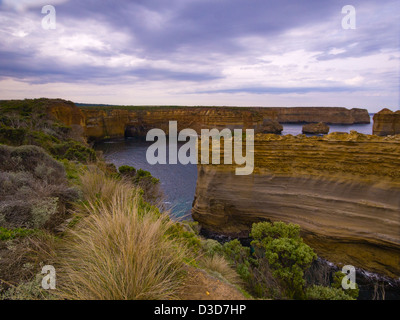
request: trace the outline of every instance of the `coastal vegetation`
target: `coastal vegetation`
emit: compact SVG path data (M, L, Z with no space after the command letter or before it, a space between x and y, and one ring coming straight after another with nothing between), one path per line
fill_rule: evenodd
M316 286L306 282L305 275L316 255L301 239L299 225L263 222L252 225L250 246L244 246L237 239L224 243L202 237L197 222L173 221L160 205L159 181L150 172L127 166L117 168L104 162L101 154L88 145L79 129L59 123L46 113L47 99L0 102L0 298L5 299L185 299L188 288L186 282L189 273L194 270L205 272L209 280L220 286L225 285L244 299L353 299L357 297L334 286ZM57 290L44 290L41 286L41 270L44 265L53 265L57 273Z

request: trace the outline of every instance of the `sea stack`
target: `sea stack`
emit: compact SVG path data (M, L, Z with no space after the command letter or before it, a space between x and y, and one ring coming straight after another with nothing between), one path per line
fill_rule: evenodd
M324 123L322 122L318 122L320 123L312 123L304 125L302 129L302 132L308 134L325 134L329 133L330 127Z
M373 120L374 121L373 126L373 135L383 136L400 134L400 110L394 112L386 108L379 112L374 115Z

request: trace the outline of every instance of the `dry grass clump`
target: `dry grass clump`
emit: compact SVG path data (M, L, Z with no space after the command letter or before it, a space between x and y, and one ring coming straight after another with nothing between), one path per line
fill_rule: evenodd
M227 260L222 256L216 254L212 256L205 255L199 260L199 265L213 275L234 285L241 286L242 282L238 274L231 266Z
M95 166L89 166L87 171L84 172L80 177L80 188L84 199L93 205L97 202L100 201L104 203L108 203L111 201L117 190L124 188L127 193L132 192L128 189L132 189L132 185L123 181L119 181L115 179L109 178L100 169Z
M98 171L89 171L82 178L83 191L88 202L85 206L85 211L92 213L84 217L74 230L70 230L67 234L60 249L57 269L59 277L57 281L62 298L87 300L98 299L114 300L139 299L173 299L181 283L184 250L179 243L165 236L166 232L172 223L166 215L160 213L156 208L144 205L136 191L132 186L126 183L117 182Z

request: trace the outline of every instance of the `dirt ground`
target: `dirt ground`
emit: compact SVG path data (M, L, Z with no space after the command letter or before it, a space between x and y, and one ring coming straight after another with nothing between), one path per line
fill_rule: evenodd
M183 286L183 289L178 298L184 300L244 300L246 299L242 293L237 289L233 286L222 281L210 275L204 271L193 267L187 266L187 276Z

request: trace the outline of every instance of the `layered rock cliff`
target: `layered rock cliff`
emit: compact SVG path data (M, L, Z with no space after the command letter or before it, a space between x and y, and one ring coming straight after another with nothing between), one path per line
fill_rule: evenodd
M192 216L207 230L226 235L247 237L252 223L265 220L291 222L301 225L304 239L321 257L339 264L351 264L357 267L398 278L400 271L400 163L400 137L384 138L364 135L353 132L349 134L333 133L323 137L256 135L255 142L255 169L253 175L243 176L235 176L235 165L199 165L195 199L193 203Z
M276 120L280 123L314 123L323 122L327 124L366 124L370 123L370 118L367 110L357 108L349 109L341 107L272 107L268 108L260 108L259 111L266 117Z
M254 129L256 133L263 131L263 119L260 113L253 110L226 108L199 108L195 107L179 108L163 108L149 107L148 109L142 110L121 110L119 109L107 110L83 109L86 119L86 133L89 138L94 139L101 139L105 137L115 137L132 136L145 137L148 131L154 128L162 129L168 135L169 121L177 121L179 131L186 128L190 128L200 133L202 129L210 129L214 128L219 129L227 128Z
M400 134L400 110L395 112L385 108L379 112L374 115L373 120L373 134L381 136Z
M68 125L78 125L82 126L87 137L91 140L100 140L106 138L114 138L128 136L134 136L145 137L149 129L159 128L168 133L169 121L178 121L178 130L189 128L196 130L199 134L201 129L224 128L254 129L256 133L260 132L267 133L281 133L282 127L279 122L318 122L347 124L358 123L369 123L368 111L359 109L331 108L265 108L251 107L247 108L229 107L92 107L78 108L73 104L56 99L53 103L49 103L49 111L54 117Z

